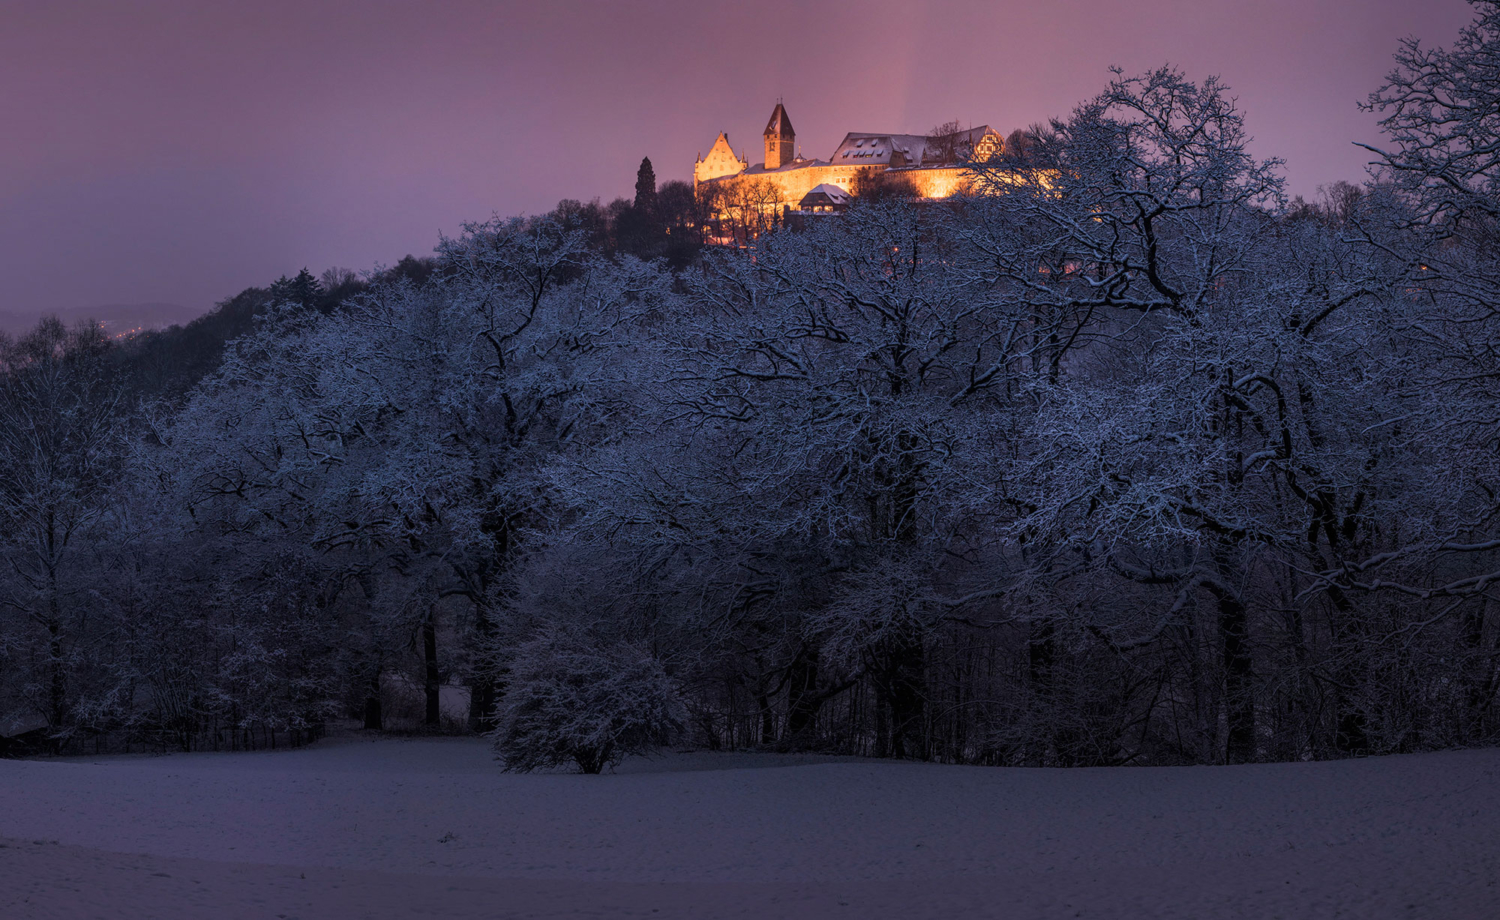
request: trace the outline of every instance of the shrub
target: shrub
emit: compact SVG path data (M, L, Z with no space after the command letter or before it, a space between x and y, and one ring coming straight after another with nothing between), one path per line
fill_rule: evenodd
M682 728L686 715L674 684L655 657L638 645L608 641L579 630L549 629L519 647L512 661L509 685L501 704L494 745L507 771L526 772L575 762L583 773L596 774L632 753L640 753L668 742Z

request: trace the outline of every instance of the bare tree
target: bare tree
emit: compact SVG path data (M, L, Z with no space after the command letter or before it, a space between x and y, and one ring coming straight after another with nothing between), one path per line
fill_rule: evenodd
M974 144L970 133L959 120L955 119L932 127L927 133L927 152L931 160L924 158L924 165L955 164L969 161L973 158Z

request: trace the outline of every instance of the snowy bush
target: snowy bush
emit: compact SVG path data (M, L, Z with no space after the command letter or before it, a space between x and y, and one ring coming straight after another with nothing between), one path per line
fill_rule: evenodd
M550 629L519 647L512 663L510 684L502 702L495 746L508 771L527 772L575 761L583 773L596 774L632 753L639 753L662 744L682 729L686 714L673 682L650 652L631 644L605 641L576 630Z

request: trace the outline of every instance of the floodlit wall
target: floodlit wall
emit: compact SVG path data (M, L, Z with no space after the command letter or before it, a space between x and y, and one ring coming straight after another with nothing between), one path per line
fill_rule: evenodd
M738 186L754 186L774 191L774 201L770 196L756 194L765 207L795 207L807 193L820 184L832 184L851 194L857 193L861 174L870 175L884 174L892 178L899 177L910 182L921 197L937 199L946 198L967 191L970 185L970 176L965 168L960 166L887 170L879 166L852 167L848 166L809 166L801 169L733 176L712 180L723 185L726 195L734 197Z
M727 136L721 133L707 156L697 162L694 168L694 180L695 184L720 178L736 175L748 168L748 163L734 154L727 140Z
M766 203L777 208L784 206L795 207L807 193L820 184L832 184L851 194L854 190L860 173L880 172L879 168L862 167L807 166L803 168L784 171L752 174L719 180L727 184L737 184L753 185L775 190L775 201Z
M968 192L972 190L972 175L965 167L954 166L948 167L898 169L887 171L886 176L893 179L903 179L910 182L920 197L931 199L941 199Z

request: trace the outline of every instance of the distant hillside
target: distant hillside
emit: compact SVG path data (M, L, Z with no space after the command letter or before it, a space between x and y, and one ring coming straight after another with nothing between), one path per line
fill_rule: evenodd
M91 307L45 312L56 315L68 325L90 319L104 323L107 331L114 334L137 330L161 329L176 324L185 324L207 311L203 308L170 303L137 303L133 304L108 304ZM44 312L15 312L0 311L0 331L17 335L32 329Z

